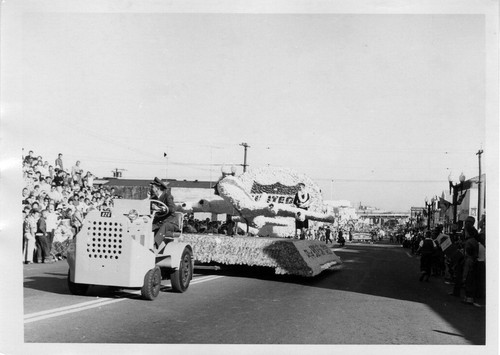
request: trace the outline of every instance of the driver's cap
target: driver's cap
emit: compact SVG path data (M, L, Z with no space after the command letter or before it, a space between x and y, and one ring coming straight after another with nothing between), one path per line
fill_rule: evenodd
M167 189L168 187L168 182L164 182L162 181L157 177L155 177L153 181L150 182L151 185L154 185L160 187L162 189Z

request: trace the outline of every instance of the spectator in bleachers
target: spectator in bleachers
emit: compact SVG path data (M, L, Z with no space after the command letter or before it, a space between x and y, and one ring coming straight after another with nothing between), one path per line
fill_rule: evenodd
M67 220L71 221L72 215L72 211L68 206L67 204L63 204L61 208L61 216L63 220ZM71 222L70 223L71 225Z
M62 195L54 183L53 185L52 183L51 188L47 195L48 195L49 198L56 203L59 203L62 199Z
M26 188L23 188L22 193L23 204L24 204L24 200L25 200L29 197L30 193L28 189L29 188L24 187Z
M92 205L92 204L89 198L87 197L85 197L83 201L83 202L86 207L86 213L88 213L90 208Z
M28 197L24 201L23 199L23 204L26 205L30 206L30 209L32 205L36 200L36 199L33 194L34 193L30 193Z
M40 190L40 185L38 184L37 183L34 187L33 192L32 190L33 195L37 198L39 197L41 191Z
M53 166L51 165L49 165L48 170L48 176L52 177L51 178L51 180L52 178L53 180L56 175L56 173Z
M64 186L67 186L71 191L72 183L71 176L67 171L63 170L62 171L63 180L64 182Z
M64 172L58 168L55 169L55 174L56 174L54 178L53 179L53 183L57 186L64 186Z
M24 206L23 209L23 223L24 221L28 216L30 212L31 208L28 206Z
M63 161L62 159L63 155L64 154L60 153L59 152L58 157L55 161L55 168L59 168L60 170L64 170Z
M104 189L93 188L93 175L89 171L85 176L85 184L83 177L83 171L78 161L72 170L73 174L68 174L64 169L61 152L58 156L55 166L49 165L41 156L35 157L32 150L29 155L23 158L23 176L25 184L22 191L22 202L25 214L24 223L25 229L29 230L28 226L33 224L33 219L39 220L39 214L35 213L37 209L41 210L48 209L45 224L45 234L48 247L50 253L50 242L63 219L68 219L68 228L72 225L78 231L81 227L84 216L91 208L105 208L112 204L113 197ZM23 232L23 249L26 253L24 260L32 262L32 258L36 229L32 234ZM96 192L99 192L98 205L92 205L91 199ZM44 222L40 221L40 226L42 230ZM32 210L34 213L25 213ZM27 256L31 253L31 258Z
M49 175L48 165L49 167L49 165L47 161L46 160L43 164L39 163L37 166L36 171L39 172L40 172L41 176L44 177Z
M49 192L51 188L50 184L46 181L46 178L42 177L40 181L39 187L40 191L40 192L45 191L47 193ZM49 177L48 179L50 179Z
M31 167L32 166L32 162L36 159L33 154L35 153L31 150L30 150L28 155L24 158L23 163L27 164Z
M26 174L24 178L24 182L25 186L30 192L33 190L34 186L34 172L31 168L26 171Z
M71 171L71 175L73 183L77 183L80 184L82 179L83 170L80 166L80 161L76 161L75 165L72 167Z
M31 207L37 211L39 212L40 211L40 207L39 203L35 200L32 204L31 202ZM37 221L40 216L39 214L37 217Z

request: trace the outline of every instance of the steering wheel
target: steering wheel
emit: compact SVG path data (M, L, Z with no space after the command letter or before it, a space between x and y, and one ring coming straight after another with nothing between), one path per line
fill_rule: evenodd
M158 200L150 200L151 208L150 208L152 216L153 215L159 212L162 212L162 210L168 210L168 206L162 202ZM158 210L152 210L153 204L155 204L159 205L160 209Z

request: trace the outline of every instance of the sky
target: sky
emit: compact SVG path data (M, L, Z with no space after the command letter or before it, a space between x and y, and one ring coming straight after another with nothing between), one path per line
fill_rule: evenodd
M456 11L414 12L388 11L380 13L287 10L203 12L162 9L154 1L131 2L131 7L84 9L74 1L54 10L41 7L22 12L12 64L20 83L14 90L18 105L13 127L20 155L32 150L53 165L58 153L62 153L65 166L69 168L79 159L82 167L100 177L112 176L112 170L121 169L124 178L165 178L195 180L218 180L222 167L228 170L235 164L239 173L243 172L244 143L248 143L247 162L249 169L265 166L290 168L308 175L321 187L324 199L344 200L394 211L404 211L413 206L424 206L424 200L448 190L448 175L457 180L462 171L467 178L478 175L478 150L483 149L483 171L498 155L497 145L487 141L488 122L488 55L487 18L481 14Z

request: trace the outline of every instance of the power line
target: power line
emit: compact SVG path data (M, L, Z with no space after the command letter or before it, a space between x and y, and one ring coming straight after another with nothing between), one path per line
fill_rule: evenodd
M418 180L390 179L353 179L321 178L315 178L312 180L319 181L329 181L333 180L336 182L365 182L396 183L440 183L447 182L444 180Z

